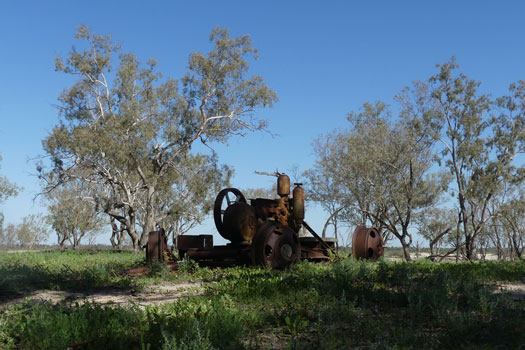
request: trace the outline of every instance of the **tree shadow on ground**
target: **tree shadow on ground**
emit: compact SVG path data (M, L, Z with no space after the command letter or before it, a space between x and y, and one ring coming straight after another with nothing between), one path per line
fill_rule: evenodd
M45 266L37 265L9 264L11 265L0 266L0 303L4 303L10 300L25 296L39 290L47 289L45 290L76 292L89 290L112 289L131 289L138 286L130 276L120 274L121 265L109 263L108 264L89 267L79 271L73 270L67 266L62 267L59 271L55 271Z

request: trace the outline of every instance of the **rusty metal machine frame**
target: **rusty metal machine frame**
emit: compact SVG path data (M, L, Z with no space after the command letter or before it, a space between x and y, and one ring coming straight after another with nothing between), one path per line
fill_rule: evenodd
M181 235L176 238L176 247L180 259L187 257L205 264L221 265L242 264L262 265L275 269L283 269L299 259L318 261L328 260L331 253L335 253L335 239L323 239L304 221L305 213L305 196L301 183L296 183L290 198L290 178L284 174L277 174L277 192L279 199L256 198L247 200L241 191L235 188L227 188L220 191L215 201L213 216L218 233L230 243L223 245L213 245L213 235ZM358 227L353 237L354 256L358 258L376 259L383 254L381 235L377 230ZM163 230L150 233L147 249L148 260L155 259L163 261L166 257L167 245ZM312 236L301 236L299 232L307 230Z

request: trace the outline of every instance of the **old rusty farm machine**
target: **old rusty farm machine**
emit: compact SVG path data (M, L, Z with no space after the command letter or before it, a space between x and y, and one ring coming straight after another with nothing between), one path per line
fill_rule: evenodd
M301 183L295 183L290 197L290 178L284 174L277 174L277 199L258 198L247 200L241 191L235 188L227 188L220 191L215 201L213 214L216 228L219 234L230 242L225 245L213 245L213 235L208 234L198 235L181 235L177 237L176 243L179 259L186 257L202 263L218 265L241 264L261 265L276 269L285 268L298 259L306 259L316 261L328 260L330 252L335 252L335 239L323 239L305 222L305 194ZM376 228L356 227L352 240L354 257L374 260L383 255L383 242L380 234ZM164 231L150 232L146 249L147 259L164 261L172 257ZM307 231L311 236L300 234Z

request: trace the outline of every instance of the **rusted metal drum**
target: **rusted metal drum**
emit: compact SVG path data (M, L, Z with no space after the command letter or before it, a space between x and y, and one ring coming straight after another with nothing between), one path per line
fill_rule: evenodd
M223 226L224 233L223 237L227 236L230 241L235 243L246 242L251 242L256 232L256 225L257 221L256 219L255 208L244 202L238 202L229 206L225 211L223 217Z
M279 196L281 197L285 197L289 196L290 192L290 178L285 174L281 174L278 176L277 183L277 191Z
M267 266L276 269L284 269L294 262L300 257L301 249L298 237L296 233L288 227L272 221L268 221L259 227L252 243L251 250L252 263L258 265Z
M224 215L227 209L231 206L236 203L247 203L246 199L240 190L233 188L227 188L220 191L215 200L214 205L214 220L217 230L222 237L226 239L231 241L233 237L230 231L224 228L223 221Z
M304 189L300 186L303 184L299 183L295 183L295 187L293 191L293 213L295 221L297 225L301 225L303 222L305 215L305 208L304 204L305 202L305 198Z
M352 241L352 248L353 256L357 259L363 259L376 260L383 255L384 251L382 238L377 229L358 226L355 230L353 234Z

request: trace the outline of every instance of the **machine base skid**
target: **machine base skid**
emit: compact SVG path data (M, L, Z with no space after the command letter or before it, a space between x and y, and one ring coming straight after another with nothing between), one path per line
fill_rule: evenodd
M322 244L314 237L300 237L299 240L301 247L301 258L306 259L312 261L319 261L328 260L330 256L328 250L322 246ZM336 244L336 240L333 238L323 238L324 242L327 243L331 250L335 251Z
M177 246L179 253L181 259L186 256L194 260L205 263L206 265L217 266L236 264L253 264L253 259L250 259L251 249L251 245L235 245L231 244L223 246L213 246L213 239L212 235L185 235L177 237ZM327 249L323 247L317 239L313 237L299 237L300 251L300 258L312 261L324 261L329 259L329 254ZM324 240L332 250L335 250L335 239L328 238Z

